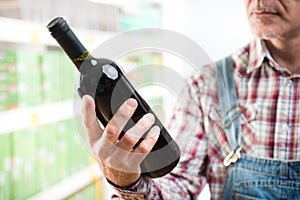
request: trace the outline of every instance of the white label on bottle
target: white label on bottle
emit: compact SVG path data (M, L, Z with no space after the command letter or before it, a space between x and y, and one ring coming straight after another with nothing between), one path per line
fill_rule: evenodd
M107 64L105 65L103 65L103 74L104 72L107 76L108 77L111 79L116 80L114 79L118 78L118 74L117 70L112 66Z
M97 65L97 60L92 59L91 62L92 65L95 66Z

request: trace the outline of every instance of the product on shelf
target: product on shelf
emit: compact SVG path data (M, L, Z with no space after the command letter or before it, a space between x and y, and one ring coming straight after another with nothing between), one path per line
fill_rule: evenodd
M59 92L61 87L65 87L64 86L59 84L63 81L59 80L63 77L60 76L61 72L62 65L61 58L61 53L57 51L48 51L46 52L45 52L40 55L41 71L41 77L42 99L43 103L56 102L60 101L61 99L61 93Z
M63 155L57 155L56 151L57 145L56 134L57 136L56 129L56 124L48 124L46 125L38 126L35 136L36 144L36 156L38 161L37 164L37 170L36 174L38 187L38 190L41 191L54 184L58 181L62 179L59 173L61 171L58 160L58 156L65 156Z
M18 107L17 86L17 81L16 60L16 53L11 51L1 51L0 54L0 111L14 109Z
M37 183L37 178L36 174L37 168L36 152L35 139L36 129L27 129L29 130L24 130L12 133L12 141L11 145L12 149L12 163L11 174L12 188L11 195L10 199L24 199L28 198L38 191L36 191Z
M60 51L48 51L41 54L40 59L41 64L42 90L42 99L43 103L58 102L64 100L72 99L74 95L75 77L75 69L68 66L73 65L66 56Z
M41 104L41 80L40 71L39 58L39 54L34 52L28 51L18 51L17 54L17 83L18 99L18 103L19 107L27 107L36 105Z
M0 145L1 149L0 154L0 199L10 199L11 195L12 186L12 182L11 178L12 174L11 172L12 162L11 141L11 135L9 134L0 134Z
M90 161L90 157L87 151L86 151L81 143L75 130L75 126L74 121L73 119L68 119L57 123L57 144L56 153L58 156L58 162L62 169L61 174L63 176L70 175L87 166L91 163Z
M64 100L72 99L77 93L75 86L76 84L75 82L77 73L78 73L74 67L73 66L72 68L73 64L67 56L61 51L59 51L61 55L61 61L60 72L61 72L60 76L60 80L61 88L60 86L61 99Z

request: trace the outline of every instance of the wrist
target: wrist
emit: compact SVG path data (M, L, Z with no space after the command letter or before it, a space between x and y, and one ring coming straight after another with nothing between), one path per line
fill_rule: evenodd
M128 185L122 186L115 183L107 178L106 178L109 184L113 185L112 186L122 190L132 190L130 189L135 188L136 185L140 182L141 178L141 176L139 176L139 178L137 180L132 183Z

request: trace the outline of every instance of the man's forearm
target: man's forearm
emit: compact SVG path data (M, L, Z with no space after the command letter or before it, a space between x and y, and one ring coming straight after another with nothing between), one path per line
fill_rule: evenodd
M154 179L143 177L141 177L137 183L131 187L126 189L122 188L114 187L117 193L113 197L113 199L124 199L133 200L158 199L162 200L175 199L192 199L193 191L199 190L200 185L198 184L205 185L205 178L197 177L198 181L195 181L196 185L191 185L190 181L181 177L170 175L166 175L168 176L162 178ZM195 196L199 195L195 193Z

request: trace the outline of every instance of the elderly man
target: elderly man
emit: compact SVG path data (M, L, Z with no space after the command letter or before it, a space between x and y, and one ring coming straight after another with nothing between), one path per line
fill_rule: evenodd
M211 132L216 126L209 114L205 113L200 99L206 94L201 94L198 83L200 76L193 76L184 96L186 104L184 104L186 123L180 127L174 125L179 118L176 109L170 125L170 131L176 135L177 140L184 140L187 135L194 138L193 143L182 152L182 157L177 167L169 174L161 178L153 179L141 176L139 172L139 164L143 158L138 159L130 154L121 155L106 143L108 142L130 152L137 141L130 133L118 140L121 129L133 113L138 104L135 100L129 99L125 102L103 130L99 126L96 118L93 99L88 96L83 97L84 107L83 112L85 125L91 146L96 148L95 153L98 157L103 152L111 152L99 160L99 165L104 175L117 191L116 198L125 199L196 199L205 184L209 184L212 199L300 199L300 72L300 19L299 15L300 7L300 0L245 0L247 15L251 30L255 38L246 46L225 59L231 64L226 65L224 77L231 77L234 84L227 87L234 91L236 100L241 108L237 123L228 124L236 132L232 134L228 131L220 130L219 135ZM130 130L140 135L149 130L153 123L153 118L152 114L147 114ZM156 141L158 136L145 138L133 152L149 153ZM198 106L190 106L188 102L192 97ZM154 126L150 131L152 136L159 131ZM198 116L192 116L196 109L200 110ZM127 166L132 160L136 165ZM194 123L200 123L195 129ZM231 159L234 155L238 159ZM192 95L191 91L199 96Z

